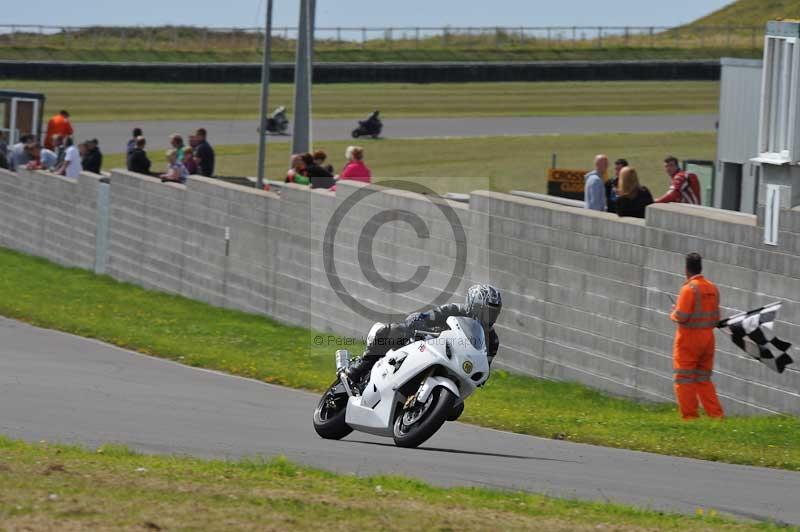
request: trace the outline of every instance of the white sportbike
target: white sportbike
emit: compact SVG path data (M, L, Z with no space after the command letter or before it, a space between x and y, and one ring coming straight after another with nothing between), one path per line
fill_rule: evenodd
M422 338L398 349L391 350L374 365L361 393L357 391L344 374L351 361L350 353L344 350L336 351L336 361L338 378L320 399L313 416L314 429L322 438L341 439L355 430L393 438L396 445L403 447L416 447L431 437L445 422L457 419L463 410L463 401L488 379L490 371L486 343L482 326L475 319L464 317L449 317L446 322L448 328L441 332L416 331L413 338Z

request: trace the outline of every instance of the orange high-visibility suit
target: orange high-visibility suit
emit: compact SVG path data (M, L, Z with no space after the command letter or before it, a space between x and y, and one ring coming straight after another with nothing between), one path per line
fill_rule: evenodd
M51 150L54 149L53 138L54 135L69 136L73 134L73 129L68 118L63 116L59 113L54 116L48 121L44 144L46 148Z
M715 348L714 330L720 318L719 303L719 292L716 286L701 275L695 275L688 280L682 288L676 305L670 318L678 324L673 350L674 386L680 412L683 419L698 418L698 397L708 417L723 417L723 412L714 385L711 381Z

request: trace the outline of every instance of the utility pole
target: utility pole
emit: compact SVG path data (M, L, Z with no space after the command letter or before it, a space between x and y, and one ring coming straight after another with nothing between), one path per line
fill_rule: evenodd
M257 181L256 187L262 191L264 187L264 180L266 157L267 119L270 74L271 52L271 38L272 22L273 0L267 0L266 11L266 23L263 52L262 79L260 109L259 145L258 156Z
M292 146L292 154L309 152L311 145L311 98L312 64L311 58L314 21L314 0L300 0L300 6L295 71L294 120Z

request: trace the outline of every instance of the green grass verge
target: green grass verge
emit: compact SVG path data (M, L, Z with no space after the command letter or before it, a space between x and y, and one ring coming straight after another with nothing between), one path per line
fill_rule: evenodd
M552 153L558 153L558 165L563 168L590 168L596 153L606 153L613 159L624 156L638 170L640 179L655 195L666 191L668 181L663 169L663 158L670 152L681 158L714 160L716 148L716 133L653 133L649 134L618 134L558 135L527 137L488 137L445 139L400 139L360 140L366 151L366 161L377 178L400 178L418 182L438 192L469 192L473 190L490 188L497 191L522 190L546 193L546 169L550 166ZM238 176L254 176L256 172L256 147L251 145L225 146L216 146L217 158L216 169L217 175ZM271 143L268 147L267 177L283 181L288 167L290 144L285 143ZM318 141L314 147L328 151L330 163L340 170L345 149L352 141ZM158 140L151 138L149 147L154 170L165 167L163 151L155 146ZM105 155L105 169L126 166L122 154ZM167 139L162 139L165 150Z
M452 83L446 84L316 84L313 89L314 118L361 118L377 107L387 117L529 116L552 115L561 116L655 114L708 114L718 112L719 82L660 82ZM45 116L49 117L61 109L69 109L75 122L120 120L222 119L254 119L258 117L260 86L256 84L239 84L95 82L0 80L0 88L42 92L46 94ZM285 105L292 111L293 84L270 84L271 106Z
M485 530L488 526L502 530L545 530L568 531L610 528L617 530L771 530L786 529L768 523L756 524L734 522L698 507L696 516L680 516L614 504L571 501L530 494L471 488L436 488L422 482L396 476L362 478L333 474L294 464L282 458L229 461L211 461L188 458L139 455L121 446L102 446L94 452L76 447L45 443L29 444L0 437L0 521L7 530L49 529L53 530L122 529L318 530L322 524L326 530L376 529L383 530L409 530L409 519L426 530Z
M333 372L333 347L314 346L314 332L303 328L284 326L263 317L214 307L185 298L149 291L82 270L65 268L42 260L0 248L0 314L42 326L99 339L127 348L197 366L220 370L281 385L320 391L330 384ZM469 399L463 421L520 433L674 455L800 471L800 419L791 416L731 417L719 423L705 418L692 423L681 422L673 404L643 404L607 396L576 384L545 381L496 371L486 386Z

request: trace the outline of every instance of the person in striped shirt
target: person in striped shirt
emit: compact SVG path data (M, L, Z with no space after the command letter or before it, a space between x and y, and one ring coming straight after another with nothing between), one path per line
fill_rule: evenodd
M664 159L664 168L671 180L669 189L666 193L653 201L656 203L666 203L675 202L701 205L701 190L699 180L696 174L692 173L688 173L680 170L678 159L670 155Z

